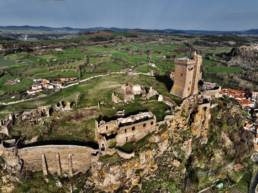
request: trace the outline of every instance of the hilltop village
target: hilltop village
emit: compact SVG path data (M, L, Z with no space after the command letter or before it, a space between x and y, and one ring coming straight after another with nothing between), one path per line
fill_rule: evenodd
M76 105L76 101L61 101L54 105L42 106L34 110L13 113L0 121L0 132L3 137L8 139L1 142L0 151L0 155L4 160L6 169L15 174L22 173L26 171L35 172L43 172L44 176L53 175L73 177L80 173L85 174L90 170L93 175L91 178L98 188L109 192L113 192L120 187L121 173L126 172L127 178L132 178L132 180L139 180L135 174L136 170L143 170L144 175L155 169L147 169L152 166L152 157L158 157L164 153L168 148L169 141L164 128L172 128L170 135L176 140L176 133L175 129L182 129L185 123L183 117L190 112L189 118L192 122L191 131L194 136L199 139L201 144L208 144L210 122L212 118L211 112L218 107L220 97L233 98L237 104L241 106L243 110L250 114L249 120L246 120L244 127L250 134L258 136L258 108L257 110L258 97L257 92L247 93L243 91L225 88L222 88L215 83L207 82L202 78L202 56L193 51L190 58L179 58L175 59L175 71L172 73L173 85L170 89L170 95L176 97L182 102L179 106L172 100L168 96L164 96L152 87L147 87L143 85L130 83L123 84L120 88L112 92L112 96L109 100L114 104L128 104L139 99L145 101L153 100L164 104L169 107L168 113L161 119L157 118L154 112L148 111L142 111L132 114L125 114L124 110L117 111L115 116L107 118L100 116L95 118L94 128L95 144L84 145L74 144L39 144L37 136L25 142L25 145L19 145L16 140L11 140L7 138L12 134L13 127L20 122L30 122L30 124L35 125L42 123L45 118L50 118L57 113L70 112ZM102 167L105 167L101 162L105 156L116 156L123 160L125 165L138 156L140 160L141 165L135 165L135 170L113 166L100 177L100 171ZM31 96L45 89L61 89L63 84L70 82L75 83L76 79L60 79L59 81L53 82L43 79L35 80L31 89L26 92ZM149 150L137 152L133 145L147 138L145 137L150 137L149 141L158 146L158 151L154 153ZM184 141L182 148L186 154L185 156L189 157L192 150L192 139ZM252 143L256 151L258 151L258 139L252 140L247 143ZM172 163L173 167L180 167L180 160L174 159ZM96 107L88 107L96 109L101 108L104 104L99 101ZM222 137L229 141L228 137L224 134ZM154 76L151 72L148 76ZM97 94L101 95L101 91Z

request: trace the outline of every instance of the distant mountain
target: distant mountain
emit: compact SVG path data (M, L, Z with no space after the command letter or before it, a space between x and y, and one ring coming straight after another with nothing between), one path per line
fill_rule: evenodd
M69 27L57 28L41 26L0 26L0 32L5 33L3 32L23 33L77 33L81 31L82 29L71 28Z
M197 30L188 30L166 29L162 30L156 29L141 29L137 28L133 29L123 28L119 28L113 27L109 28L101 27L85 28L59 27L34 26L0 26L0 33L11 33L24 34L53 33L51 34L56 33L73 34L78 33L89 32L104 31L104 30L116 32L135 32L156 33L168 34L189 35L254 35L258 35L258 29L253 29L242 31L219 31Z

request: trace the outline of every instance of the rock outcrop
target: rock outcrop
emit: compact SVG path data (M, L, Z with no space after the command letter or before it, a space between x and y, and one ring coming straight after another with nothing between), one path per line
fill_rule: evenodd
M240 66L244 68L248 68L250 69L257 68L258 66L258 45L251 45L249 46L242 46L237 48L233 48L230 54L231 57L229 63L228 61L228 65L233 66Z
M194 193L208 187L212 188L221 187L224 183L229 186L240 183L252 166L250 161L248 161L253 150L253 135L242 128L246 120L246 116L237 104L227 99L216 99L210 102L204 101L197 97L184 100L180 107L178 107L173 115L166 117L164 121L158 123L158 129L152 134L139 141L130 144L134 152L127 155L120 156L116 153L109 155L101 155L93 161L81 192L93 193L96 192L119 192L150 193L157 192L190 193ZM218 181L223 184L216 186Z
M180 108L178 108L174 115L166 118L163 126L160 126L160 130L145 140L143 146L135 148L135 156L128 160L111 156L107 159L98 161L91 170L90 184L94 186L95 190L101 190L107 192L141 192L197 192L209 186L213 187L218 180L235 183L239 183L246 172L251 167L247 161L253 149L252 141L253 135L243 129L243 125L246 118L240 107L235 104L231 101L225 101L225 99L218 99L209 103L200 103L199 98L191 98L184 101Z

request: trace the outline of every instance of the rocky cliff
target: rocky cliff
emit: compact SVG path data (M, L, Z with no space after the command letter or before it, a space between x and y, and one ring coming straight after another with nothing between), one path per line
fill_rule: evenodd
M231 52L227 53L219 54L218 56L225 62L222 62L226 64L229 66L237 66L241 68L241 73L237 74L233 74L226 76L222 74L217 75L224 80L222 81L232 85L230 86L239 86L242 88L247 88L253 90L254 90L258 89L258 70L257 72L258 66L258 45L254 44L255 45L243 46L237 47L232 49Z
M174 115L166 117L164 121L159 124L159 130L155 133L146 137L142 140L136 143L130 144L130 148L134 150L134 156L128 159L122 158L117 154L102 156L95 161L86 177L78 177L73 183L73 188L79 192L131 192L138 193L142 192L147 193L162 192L179 193L187 192L191 193L198 192L204 189L208 191L215 192L222 190L230 190L234 192L246 192L252 166L250 156L253 150L253 135L242 129L246 116L239 106L232 101L225 99L218 99L209 103L201 101L196 98L192 98L184 101L181 106L175 111ZM64 191L69 183L65 183L59 188L60 192ZM25 186L22 183L18 186Z
M249 46L242 46L237 48L233 48L230 54L230 61L227 63L232 66L234 65L240 66L244 68L257 68L258 66L258 45L251 45Z
M99 161L91 170L92 175L89 179L90 183L95 189L110 192L144 192L148 193L153 192L197 192L205 188L215 189L223 186L227 188L243 182L240 180L248 180L246 176L251 167L249 159L253 147L252 143L253 135L242 129L243 124L245 120L245 115L238 105L224 99L214 101L214 103L198 104L197 99L190 99L185 101L175 115L167 119L163 128L155 134L145 139L140 146L135 145L136 156L130 160L112 159L112 156L103 161ZM91 191L96 193L96 190Z

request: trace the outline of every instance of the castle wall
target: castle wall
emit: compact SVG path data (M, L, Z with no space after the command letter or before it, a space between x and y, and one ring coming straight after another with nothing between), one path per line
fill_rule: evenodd
M23 162L23 169L35 172L36 171L43 171L44 175L48 173L61 175L66 174L72 175L74 173L85 173L89 169L91 162L91 158L93 150L90 148L82 146L64 145L49 145L45 146L41 146L24 148L18 150L18 156Z
M193 64L187 63L190 61L186 60L188 61L177 61L176 68L175 66L174 84L172 91L173 94L182 98L185 98L191 95L192 89L192 82L193 78L194 68Z
M96 123L97 131L96 136L102 150L106 150L107 145L111 140L115 141L117 146L121 146L127 143L128 142L133 142L138 141L143 138L150 133L156 130L156 117L150 112L143 112L145 113L141 113L124 118L120 118L116 120L105 122Z
M115 132L117 132L118 126L118 121L116 120L112 121L106 122L105 123L98 125L98 133L101 134L107 134L107 135L111 134Z
M183 58L174 60L176 64L175 68L174 79L174 83L173 87L171 91L172 94L181 98L186 98L192 95L196 95L199 91L198 86L199 88L199 79L200 81L202 75L201 73L202 57L194 52L193 59Z
M134 142L138 141L143 138L150 133L154 131L155 131L156 125L156 120L157 119L153 118L139 123L131 124L127 126L124 126L120 128L116 136L116 141L118 146L121 146L128 142Z
M204 97L209 99L222 97L222 94L220 93L221 91L221 87L217 88L219 89L205 90L203 91L202 94Z
M190 94L194 95L198 94L199 90L199 80L201 80L202 75L201 70L202 60L202 56L198 55L195 52L194 54L193 58L194 56L195 65L193 77L193 84L192 93Z

